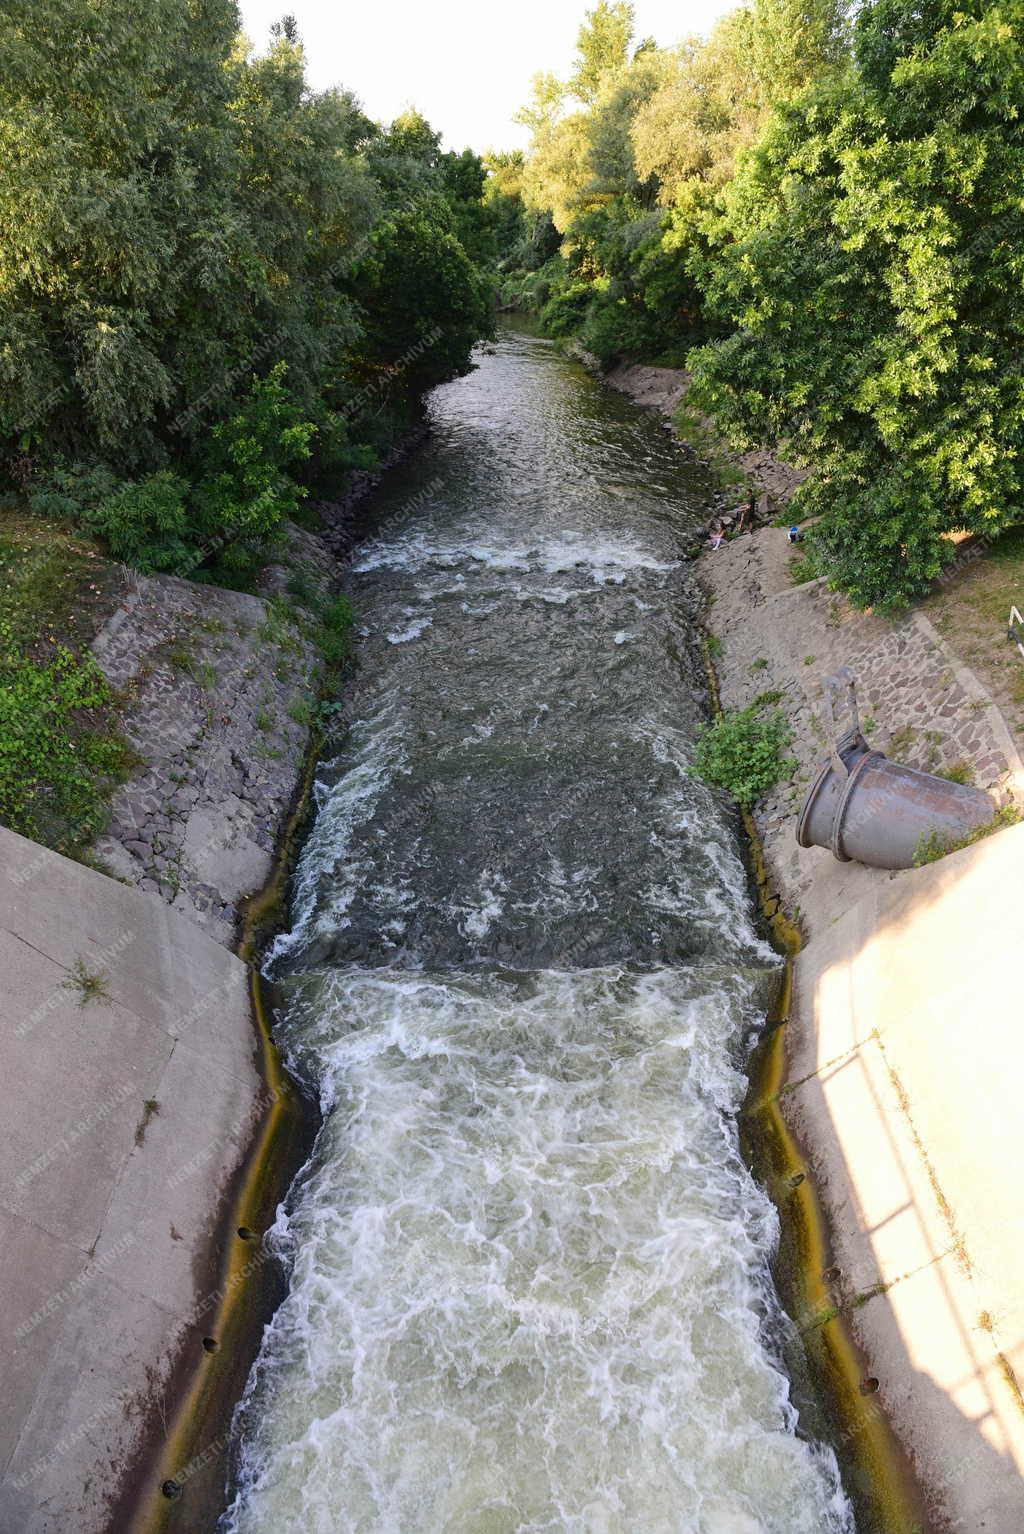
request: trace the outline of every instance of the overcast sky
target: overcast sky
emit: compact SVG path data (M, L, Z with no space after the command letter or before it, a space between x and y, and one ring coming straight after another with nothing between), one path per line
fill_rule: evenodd
M567 74L587 0L509 0L499 6L484 0L309 0L240 0L245 31L260 51L265 47L271 23L287 11L295 14L308 57L310 82L317 89L339 84L357 93L370 117L387 123L412 103L444 134L447 147L506 148L525 145L525 132L512 122L512 115L527 99L533 74L539 70ZM651 35L664 46L691 32L703 32L737 0L636 0L637 39Z

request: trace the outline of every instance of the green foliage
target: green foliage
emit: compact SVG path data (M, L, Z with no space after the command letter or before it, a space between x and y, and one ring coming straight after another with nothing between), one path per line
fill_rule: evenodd
M370 389L378 395L382 384L389 390L394 379L420 390L468 371L472 344L490 328L492 290L488 281L478 272L456 236L452 212L442 200L420 202L413 210L397 211L375 229L368 255L356 273L351 286L363 310L362 352L374 370Z
M701 732L697 741L694 769L705 780L727 790L743 808L749 808L781 779L790 775L796 766L794 759L782 755L793 736L781 709L763 715L756 702L746 709L722 714Z
M351 650L351 636L354 623L354 612L349 598L343 593L336 596L321 607L316 635L318 645L328 664L339 664L347 658Z
M12 829L53 846L76 847L96 834L103 821L103 788L121 772L127 760L124 746L110 732L107 711L112 700L108 686L91 656L76 657L65 645L57 645L53 653L40 660L24 649L7 620L0 618L0 821Z
M91 971L79 956L72 966L62 988L74 992L81 1009L93 1002L110 1006L111 1000L103 971Z
M216 558L218 568L238 577L257 567L278 543L283 520L295 513L306 493L287 470L309 456L314 426L301 418L298 404L284 383L285 365L279 363L265 379L254 379L248 396L233 415L214 429L202 462L203 475L194 489L194 528L207 544L219 539Z
M799 91L815 71L835 68L841 58L843 25L837 0L758 0L719 22L706 44L692 39L670 51L645 42L631 52L632 6L601 4L588 13L580 32L576 68L565 83L543 75L534 80L534 101L519 116L532 132L531 152L514 184L507 165L500 168L528 211L547 214L563 236L564 277L541 295L524 286L551 335L575 334L605 364L622 355L653 356L679 366L689 345L707 335L699 279L712 190L728 181L741 151L754 141L775 102ZM525 271L537 267L519 254Z
M239 38L234 0L157 0L141 8L130 0L11 0L0 21L0 223L0 466L30 483L38 505L100 534L113 552L143 569L191 571L215 557L218 577L244 580L301 502L296 480L322 474L333 492L353 469L371 466L380 444L424 388L467 369L471 345L489 329L491 290L481 267L495 260L497 215L484 201L485 166L474 153L442 154L438 136L414 113L380 130L345 91L311 92L294 22L275 27L268 52L259 57Z
M1018 302L1022 228L1018 191L1024 167L1024 75L1018 34L996 8L979 3L957 16L944 4L917 11L886 1L860 13L855 64L842 78L814 88L777 113L723 198L705 271L710 304L734 333L695 354L695 395L739 444L780 443L792 459L815 469L793 502L797 514L822 516L814 545L829 576L861 605L898 606L925 591L955 552L943 535L960 527L990 535L1021 516L1022 393L1018 360L1024 338L1024 310Z
M805 534L804 550L791 559L788 572L790 582L795 585L805 584L819 578L825 573L822 568L821 557L814 541L810 534Z
M84 505L80 518L82 525L101 536L114 557L145 573L187 568L188 546L188 519L185 501L188 485L182 478L164 469L137 483L126 483L101 500Z
M603 5L587 15L575 70L566 81L538 76L530 105L519 115L533 136L523 167L502 164L495 172L526 212L549 214L563 241L556 261L510 265L502 293L538 309L551 335L577 334L604 364L624 354L679 362L689 347L695 408L711 418L734 450L767 444L810 472L792 506L794 518L820 520L796 576L824 575L860 605L896 608L926 592L955 556L950 534L965 529L988 539L1024 519L1024 388L1019 360L1024 350L1024 222L1019 191L1024 172L1024 59L1019 12L988 1L874 0L858 9L853 26L837 0L754 0L722 17L706 41L687 39L675 49L630 48L630 7Z

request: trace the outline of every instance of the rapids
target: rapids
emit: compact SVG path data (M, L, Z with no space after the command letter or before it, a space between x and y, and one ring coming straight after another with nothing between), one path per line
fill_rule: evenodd
M357 678L345 699L348 732L316 783L317 813L294 880L291 922L270 960L285 997L277 1033L294 1071L320 1096L324 1126L270 1238L288 1273L289 1293L268 1329L237 1418L233 1498L222 1534L852 1534L852 1519L831 1451L803 1437L779 1361L783 1317L768 1274L777 1216L739 1156L736 1121L775 955L758 929L732 817L720 798L688 773L695 734L708 711L684 549L703 519L708 486L654 419L608 392L546 342L508 330L471 375L432 394L432 441L377 492L374 535L357 550L350 583L360 625Z

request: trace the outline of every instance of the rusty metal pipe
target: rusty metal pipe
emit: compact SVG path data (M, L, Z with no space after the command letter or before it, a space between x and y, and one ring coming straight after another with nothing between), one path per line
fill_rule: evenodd
M900 869L912 867L923 843L933 837L950 846L992 820L996 808L989 796L981 791L889 760L883 753L871 750L859 731L854 680L847 667L824 684L830 750L805 800L797 828L798 845L828 847L839 861L855 860L879 868ZM836 738L835 703L841 687L845 688L852 724L840 738Z

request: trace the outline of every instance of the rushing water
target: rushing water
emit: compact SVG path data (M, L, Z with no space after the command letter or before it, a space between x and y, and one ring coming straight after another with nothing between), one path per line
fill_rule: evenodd
M707 488L653 419L610 394L541 341L509 333L471 376L434 392L432 443L379 495L377 534L359 550L352 584L362 630L350 728L338 759L322 767L317 817L298 868L291 932L278 943L273 966L289 997L279 1033L294 1068L319 1091L326 1122L272 1238L290 1273L290 1293L269 1328L240 1413L236 1498L221 1527L229 1534L844 1534L853 1528L831 1452L802 1439L774 1347L783 1325L767 1274L776 1216L738 1155L736 1119L773 953L757 932L734 829L716 798L686 771L704 704L683 548L698 522Z

